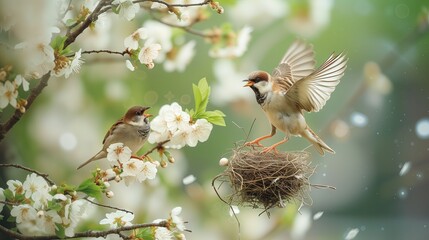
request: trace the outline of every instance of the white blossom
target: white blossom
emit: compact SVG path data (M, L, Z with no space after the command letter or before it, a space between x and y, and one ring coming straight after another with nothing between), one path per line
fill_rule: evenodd
M166 228L162 227L157 227L155 231L155 240L171 240L173 239L173 235L171 231Z
M22 75L18 74L15 78L14 83L18 86L22 85L24 91L28 91L29 89L29 83Z
M238 1L228 12L230 17L233 22L237 23L237 25L249 24L253 26L265 26L271 23L276 19L283 17L288 10L288 7L286 1L280 0L267 0L263 1L257 0L248 0L244 1Z
M17 194L23 194L24 192L23 186L21 182L18 180L9 180L7 181L8 189L11 190L13 192L14 196Z
M15 217L16 219L16 223L28 222L36 219L37 215L37 211L33 207L28 204L21 204L23 205L19 205L13 206L11 212L10 211L11 216Z
M136 13L140 10L139 4L135 3L134 4L132 0L115 0L111 3L114 5L118 5L119 9L119 15L126 18L129 22L130 21L135 18Z
M65 235L69 237L75 236L74 235L74 230L78 224L81 220L87 217L87 213L89 209L89 202L83 199L79 199L70 203L65 206L65 211L64 216L62 220L65 227Z
M182 107L177 103L175 102L171 104L169 108L164 108L163 111L163 116L167 124L168 129L173 132L177 130L185 130L189 126L190 116L189 114L183 111L182 112Z
M14 85L10 81L6 81L4 84L0 83L0 108L4 108L8 106L9 104L13 107L16 108L17 106L17 102L18 92Z
M125 147L123 143L114 143L109 146L107 150L107 160L111 162L115 162L118 161L122 163L124 163L128 161L131 157L132 153L131 149L126 146Z
M219 58L229 58L238 57L242 56L247 49L248 45L249 42L251 37L250 34L253 30L250 26L244 26L238 33L234 44L229 44L226 46L222 48L213 48L209 51L209 55L212 57Z
M332 0L310 0L305 2L302 8L291 11L290 18L287 22L289 28L295 33L304 37L313 37L326 27L329 24L331 11L334 1Z
M136 31L129 36L124 39L124 47L130 50L134 50L138 49L139 45L139 40L147 39L148 38L148 34L146 29L142 27L142 28L137 29Z
M55 230L56 228L55 224L63 223L62 222L61 218L55 210L49 210L40 215L38 214L37 224L40 229L46 234L50 235L55 234Z
M26 70L26 74L35 78L39 78L53 69L54 69L55 65L54 61L55 59L54 54L54 50L49 43L40 42L34 41L29 42L24 42L19 44L15 46L15 49L20 49L24 58L24 65Z
M83 60L81 58L81 49L78 49L80 50L76 52L73 59L71 61L70 65L68 69L65 73L65 78L67 78L73 73L77 73L80 71L81 65L83 62Z
M150 41L146 41L145 45L143 46L138 55L138 58L141 63L147 65L149 69L150 68L153 68L154 62L153 62L158 56L161 49L161 45L157 43L153 43Z
M195 47L196 43L195 41L191 41L184 45L183 45L173 57L167 57L167 58L164 62L164 67L165 71L169 72L176 71L183 72L194 56L195 54Z
M31 175L27 175L27 177L23 184L23 188L25 193L25 197L28 198L32 197L31 198L35 201L40 200L43 196L40 195L49 194L50 188L48 184L44 178L34 173L29 174Z
M142 172L142 174L137 175L137 177L139 181L140 182L145 181L143 180L150 179L151 180L155 178L157 172L157 168L156 164L149 162L144 162Z
M137 178L138 175L140 175L143 169L143 161L142 161L138 159L131 158L131 159L123 164L123 171L120 176L124 179L125 183L127 186L134 182Z
M131 213L118 210L115 212L106 214L106 218L102 219L99 223L102 224L106 224L110 225L110 228L113 229L119 227L126 226L130 226L132 225L131 221L134 219L134 215Z
M205 119L197 119L197 120L192 126L192 135L195 135L199 142L205 142L208 138L210 134L213 127L214 126Z
M184 231L185 229L184 221L183 220L179 215L182 211L182 208L180 207L176 207L172 209L170 214L171 220L174 225L173 226L177 228L180 231Z

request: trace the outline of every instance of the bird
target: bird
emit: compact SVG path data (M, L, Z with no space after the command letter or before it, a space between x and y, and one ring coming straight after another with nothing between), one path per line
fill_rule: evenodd
M126 146L131 149L133 156L141 148L147 139L149 135L150 129L150 123L148 118L152 116L152 115L144 112L151 107L135 106L129 108L123 117L113 124L107 132L102 143L104 144L101 150L88 160L82 164L76 169L79 169L91 162L97 160L107 157L107 150L110 145L116 143L122 143Z
M344 53L336 54L334 51L325 62L315 70L315 64L313 46L301 40L296 40L291 45L286 52L278 65L271 74L265 71L255 71L250 73L245 81L247 83L242 87L250 87L253 91L255 95L257 103L261 106L271 125L271 133L244 144L247 146L255 145L263 147L259 142L263 140L275 136L277 128L286 134L283 140L268 147L263 148L262 153L273 151L277 152L276 147L288 141L290 135L304 137L313 145L318 152L322 155L326 152L335 153L335 151L330 147L307 125L304 115L304 111L309 112L317 112L322 109L340 81L344 74L347 64L348 59Z

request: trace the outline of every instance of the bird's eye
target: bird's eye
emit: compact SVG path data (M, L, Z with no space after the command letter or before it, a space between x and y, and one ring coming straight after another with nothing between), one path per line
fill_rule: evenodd
M260 77L256 77L254 80L255 83L259 82L260 80L261 82L261 78Z
M143 113L143 111L136 111L136 115L137 115L141 116Z

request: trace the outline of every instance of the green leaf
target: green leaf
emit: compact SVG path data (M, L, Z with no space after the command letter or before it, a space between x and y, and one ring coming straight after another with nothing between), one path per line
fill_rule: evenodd
M193 84L192 87L193 87L193 91L195 104L195 110L197 113L200 105L201 105L202 97L199 89L197 85Z
M94 183L92 179L88 179L86 180L80 184L76 190L77 191L82 192L88 195L89 196L97 198L95 199L99 199L101 198L102 190L99 186Z
M66 24L67 27L69 27L77 23L77 20L75 19L67 19L65 24Z
M63 50L65 41L68 38L65 36L61 36L59 35L55 37L51 43L51 47L55 50L58 50L56 51L61 52Z
M201 100L197 107L197 104L195 109L196 113L195 114L196 118L199 118L200 115L206 111L207 106L209 98L210 92L210 88L205 78L203 78L199 81L198 86L198 90L200 94L201 98Z
M147 228L141 228L143 229L138 229L136 230L136 234L135 236L137 239L152 240L154 239L154 237L152 233L151 229Z
M62 224L57 224L59 223L55 224L56 226L56 236L62 239L66 237L65 234L65 229Z
M230 5L228 6L235 5L237 1L238 0L218 0L218 2L222 5Z
M221 126L226 126L225 119L224 121L225 114L222 112L218 110L214 110L216 111L210 111L204 112L201 116L201 118L203 118L210 122L210 123Z
M4 189L3 193L5 197L5 199L10 201L10 200L14 199L14 193L9 189Z
M48 209L52 210L56 210L54 211L58 212L62 209L62 205L57 202L53 201L49 201L51 202L48 202Z

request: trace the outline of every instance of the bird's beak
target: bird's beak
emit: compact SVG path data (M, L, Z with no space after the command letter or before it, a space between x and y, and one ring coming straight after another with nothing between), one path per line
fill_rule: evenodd
M250 87L254 85L254 82L250 80L243 80L243 82L248 82L242 87Z
M149 118L150 117L154 115L147 113L145 113L142 115L146 118ZM149 107L145 107L144 111L148 110L149 109L151 108Z

